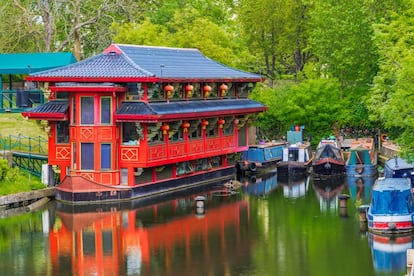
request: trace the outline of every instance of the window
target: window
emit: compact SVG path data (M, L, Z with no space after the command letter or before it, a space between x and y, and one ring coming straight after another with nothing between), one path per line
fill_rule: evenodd
M101 107L100 118L101 124L110 124L111 122L111 98L109 97L101 97Z
M92 97L81 97L81 124L94 124L94 98Z
M56 143L59 144L65 144L69 142L69 122L67 121L60 121L56 122Z
M94 144L92 143L81 143L81 169L84 170L93 170L94 168Z
M76 151L76 143L73 143L72 146L73 153L72 158L72 168L75 169L76 169L76 158L77 160Z
M124 145L139 145L139 139L144 137L143 136L143 128L141 124L139 123L132 123L124 122L126 123L122 123L122 141Z
M72 124L76 124L76 99L75 97L72 97L72 112L71 116L72 120Z
M111 144L101 144L101 169L103 170L107 170L111 169Z

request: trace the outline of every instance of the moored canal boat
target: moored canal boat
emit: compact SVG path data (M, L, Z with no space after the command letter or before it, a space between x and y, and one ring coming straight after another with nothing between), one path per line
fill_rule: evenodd
M348 151L346 154L347 158L345 162L346 168L346 174L349 176L361 176L359 177L376 176L378 173L377 166L377 162L378 156L377 152L373 138L368 137L366 138L358 138L352 140Z
M276 169L277 162L282 161L283 153L283 149L286 144L285 141L276 142L272 141L273 142L267 142L261 143L254 145L250 145L246 151L241 152L241 156L240 160L236 164L237 171L241 173L261 171L268 169Z
M197 49L187 49L117 44L112 44L102 53L71 65L31 74L25 79L37 83L48 98L48 102L21 113L25 118L47 121L49 130L48 153L48 162L59 174L56 199L64 202L84 203L127 200L169 192L216 180L234 178L235 154L248 149L248 116L265 111L266 107L261 103L248 99L248 95L258 81L262 80L260 75L239 71L215 62L201 54Z
M310 142L296 142L298 143L286 145L283 150L283 156L282 160L277 163L277 168L278 174L291 177L295 177L308 174L311 172L311 167L312 165L313 155Z
M342 151L335 137L332 137L328 139L323 139L320 141L316 150L314 158L312 162L312 173L314 174L314 178L321 178L331 176L340 176L345 174L345 162L342 153Z
M414 230L413 218L414 214L414 200L409 179L405 178L384 178L378 178L372 189L371 203L370 204L366 211L368 224L368 230L374 233L391 234L396 234L410 232Z
M410 163L409 163L404 159L399 157L395 157L386 161L384 167L384 177L393 178L409 178L411 182L412 187L413 187L414 181L414 164Z

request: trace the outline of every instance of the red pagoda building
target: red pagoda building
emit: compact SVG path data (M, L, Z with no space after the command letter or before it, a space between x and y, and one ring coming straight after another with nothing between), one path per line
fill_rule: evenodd
M248 145L248 116L266 110L264 105L248 98L248 94L260 80L261 76L230 68L205 57L196 49L188 49L112 44L103 53L70 65L31 74L27 77L28 81L37 82L48 98L48 102L22 113L26 118L47 121L50 127L48 146L48 163L60 173L60 182L57 187L57 200L72 202L115 201L131 199L185 188L214 180L229 178L234 175L235 153L246 150Z

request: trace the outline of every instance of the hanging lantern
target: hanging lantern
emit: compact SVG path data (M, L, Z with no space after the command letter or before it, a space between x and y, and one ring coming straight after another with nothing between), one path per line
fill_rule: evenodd
M237 126L239 123L239 119L235 118L233 121L233 124Z
M220 119L218 120L219 128L223 128L224 123L225 125L225 120L224 119Z
M164 89L167 94L167 97L171 97L172 96L174 91L174 87L171 85L169 84L165 86Z
M166 135L169 129L170 128L168 124L165 124L161 126L161 129L164 135Z
M193 89L194 89L193 85L189 84L187 85L186 85L185 89L187 97L190 98L192 97L193 93Z
M221 96L225 96L227 93L228 87L227 85L223 83L224 84L221 84L219 88L220 90L220 94Z
M212 89L211 86L207 85L206 84L203 88L204 96L207 97L208 97Z
M183 130L184 132L188 132L188 128L190 127L190 123L188 122L184 122L182 125Z
M201 123L202 127L202 129L204 129L205 130L209 123L207 120L203 120Z

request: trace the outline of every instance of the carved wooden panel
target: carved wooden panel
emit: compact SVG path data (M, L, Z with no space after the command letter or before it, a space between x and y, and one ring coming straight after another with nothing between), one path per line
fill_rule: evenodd
M112 132L112 128L111 127L107 127L103 128L104 127L100 128L100 139L105 140L112 140L113 138Z
M95 181L94 178L94 173L90 172L91 173L88 173L83 172L79 174L84 177L85 177L85 178L90 180Z
M166 158L166 153L165 146L163 145L161 146L150 146L149 149L149 158L150 160L154 160Z
M80 130L80 139L84 141L93 141L94 139L94 129L91 127L82 127Z
M138 161L138 148L121 148L121 160L124 161Z
M193 154L195 153L199 153L203 152L203 143L202 141L198 141L196 142L192 142L190 143L189 152Z
M169 147L169 157L182 156L180 155L184 154L185 149L185 145L182 143L178 143L180 144L170 144Z
M112 181L112 173L101 173L101 183L104 184L113 184Z
M56 159L59 160L65 159L66 160L70 159L70 147L68 146L56 146Z

